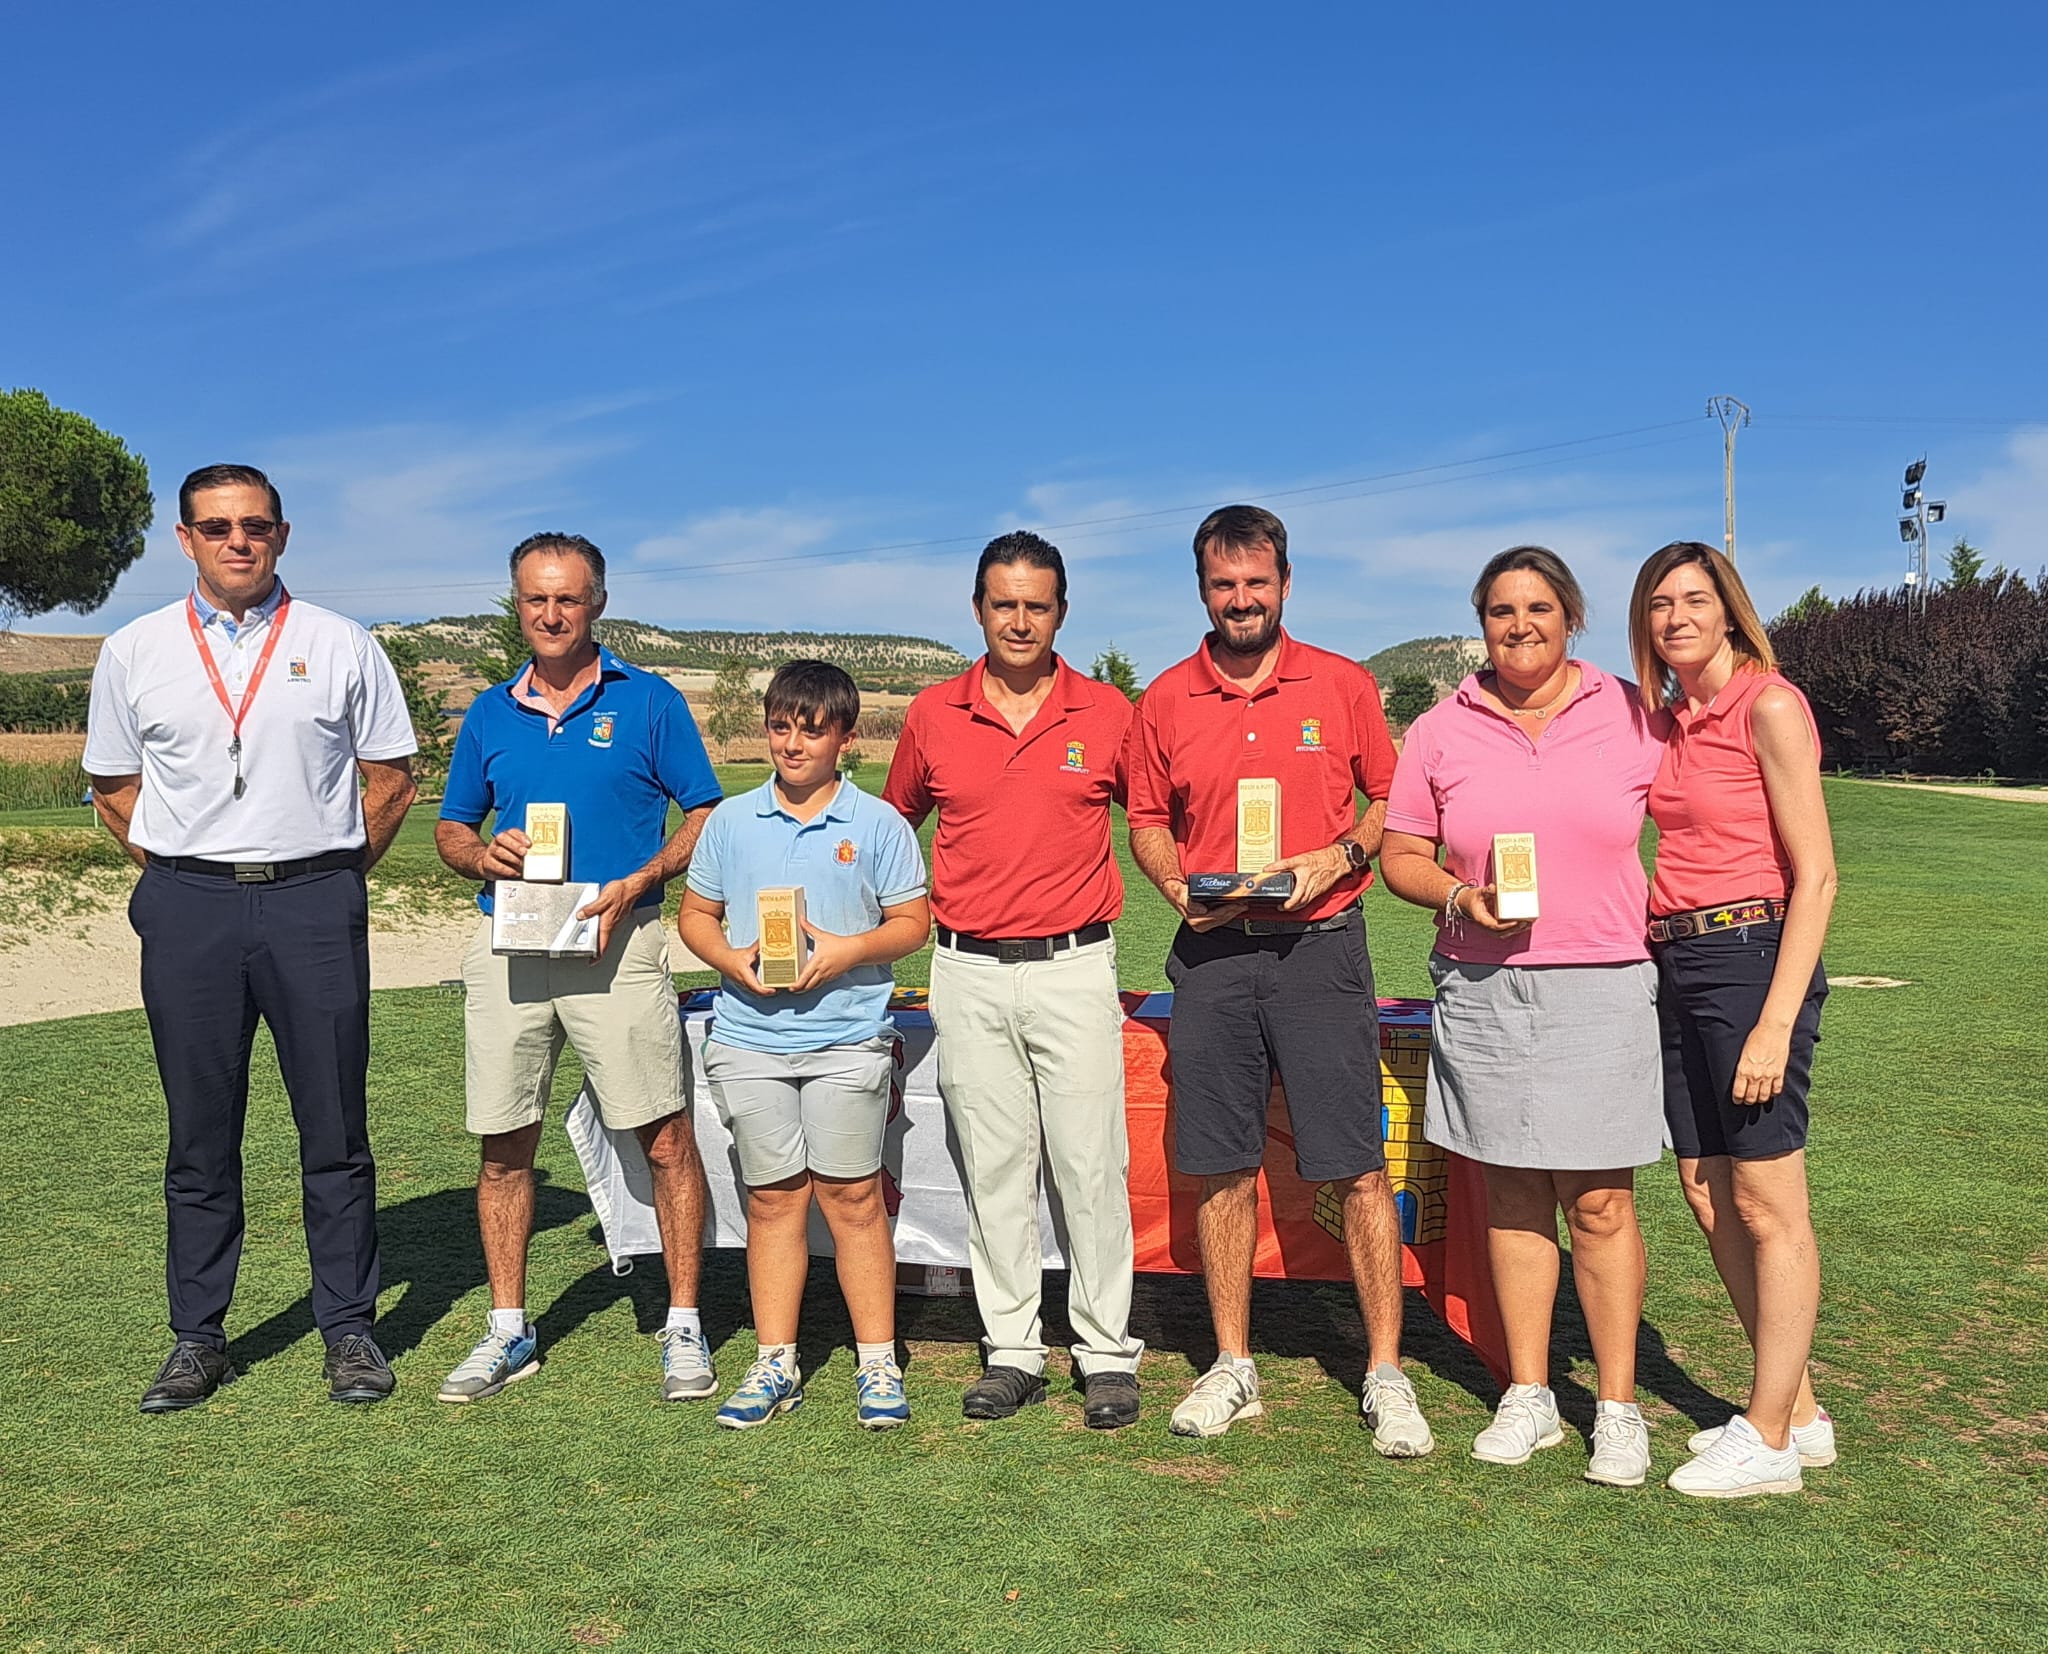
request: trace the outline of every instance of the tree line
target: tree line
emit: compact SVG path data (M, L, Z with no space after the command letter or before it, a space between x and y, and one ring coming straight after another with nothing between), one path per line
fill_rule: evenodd
M0 673L0 732L81 732L85 729L90 679L90 672Z
M1835 767L1885 769L1932 775L2030 777L2048 776L2048 572L2030 581L1999 566L1986 575L1973 549L1959 543L1947 580L1928 591L1923 613L1910 586L1863 592L1836 602L1812 590L1767 627L1785 674L1807 694L1820 727L1824 762Z

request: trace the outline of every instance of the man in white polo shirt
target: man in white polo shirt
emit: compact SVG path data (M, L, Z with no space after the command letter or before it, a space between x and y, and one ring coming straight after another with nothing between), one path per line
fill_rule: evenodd
M106 638L94 672L84 764L100 819L144 870L129 909L142 945L142 991L169 1113L167 1285L174 1346L140 1403L151 1414L193 1406L236 1377L224 1335L244 1235L241 1152L251 1046L259 1017L270 1026L300 1139L304 1221L330 1398L348 1403L382 1400L395 1381L371 1333L379 1287L375 1176L365 1113L369 1041L366 871L392 843L414 794L409 761L417 746L398 679L379 646L356 622L291 597L275 574L289 534L276 489L252 466L215 465L193 472L180 487L178 541L195 566L195 590Z

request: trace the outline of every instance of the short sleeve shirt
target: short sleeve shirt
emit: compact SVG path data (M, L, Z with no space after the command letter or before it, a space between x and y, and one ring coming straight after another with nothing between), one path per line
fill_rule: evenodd
M1404 744L1387 817L1387 828L1443 843L1446 867L1456 878L1480 885L1492 882L1492 839L1496 833L1534 833L1541 916L1522 934L1499 938L1466 921L1455 934L1438 914L1438 954L1469 963L1532 965L1625 963L1646 960L1647 880L1638 848L1649 788L1662 759L1668 717L1643 710L1634 684L1582 662L1580 685L1570 701L1554 711L1539 742L1486 700L1477 674L1413 723Z
M938 811L933 853L933 908L939 924L971 936L1007 939L1060 935L1120 916L1123 890L1111 836L1111 805L1124 801L1126 741L1134 710L1120 690L1083 676L1062 660L1052 690L1022 733L1016 732L983 695L985 663L920 693L909 709L882 796L915 825Z
M1269 777L1280 784L1280 859L1330 846L1358 825L1357 793L1375 801L1388 797L1396 759L1373 675L1351 659L1301 643L1284 632L1275 668L1250 696L1216 672L1206 641L1193 655L1162 673L1144 693L1133 728L1128 812L1130 828L1168 827L1179 850L1181 873L1235 871L1238 780ZM1311 921L1332 916L1357 902L1373 877L1369 871L1341 878L1323 898L1295 916Z
M828 807L801 823L782 806L773 777L761 787L726 801L713 811L694 853L686 881L691 892L724 905L728 939L739 950L759 941L757 896L764 887L801 886L806 918L814 928L840 935L865 934L883 923L883 910L915 899L926 892L925 866L916 835L895 809L843 779ZM741 1048L776 1053L813 1051L878 1037L885 1031L894 972L885 964L857 965L822 989L757 996L727 980L723 982L713 1012L715 1038Z
M239 622L196 597L145 614L105 639L94 671L83 768L93 776L142 778L129 833L132 844L155 855L232 862L278 862L366 847L357 762L408 758L418 747L397 675L375 640L355 621L286 594L281 584ZM243 795L235 797L234 728L197 653L187 612L201 620L201 635L232 702L241 705L266 643L277 640L240 730Z
M500 827L523 827L530 802L565 804L569 820L567 880L603 884L645 867L666 842L669 801L689 809L716 802L723 795L686 702L668 680L625 663L601 647L599 675L555 722L546 704L525 691L527 672L480 693L465 715L452 755L440 819L476 826L494 814ZM659 907L664 892L659 886L642 896L639 907ZM486 883L478 904L490 912L490 886Z

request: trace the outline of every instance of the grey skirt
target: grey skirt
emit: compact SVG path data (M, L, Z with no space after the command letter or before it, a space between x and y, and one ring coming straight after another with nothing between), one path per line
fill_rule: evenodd
M1433 955L1429 963L1436 990L1424 1136L1432 1143L1485 1164L1544 1170L1609 1170L1647 1165L1659 1160L1664 1143L1661 1048L1656 1008L1657 977L1655 964L1519 966L1464 963Z

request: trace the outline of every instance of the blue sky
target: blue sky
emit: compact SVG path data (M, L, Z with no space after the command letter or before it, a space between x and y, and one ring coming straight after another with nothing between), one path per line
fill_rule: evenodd
M1898 579L1897 476L1923 450L1953 528L2029 573L2048 560L2048 201L2048 21L2028 7L1414 8L1183 6L620 8L33 7L9 14L11 136L0 157L13 248L0 265L0 385L31 385L121 434L149 460L161 500L150 550L97 616L40 616L29 630L100 630L179 594L187 579L171 533L177 478L198 463L246 458L278 479L296 530L284 569L295 590L371 621L483 609L514 540L537 527L587 532L613 559L613 613L674 624L827 626L919 632L974 643L966 596L979 543L1008 526L1043 526L1070 556L1075 603L1063 644L1082 661L1112 638L1154 673L1200 634L1187 539L1208 505L1264 498L1291 526L1296 634L1358 655L1414 634L1472 629L1464 593L1484 557L1523 538L1552 544L1578 568L1595 602L1590 653L1615 662L1632 567L1663 540L1721 534L1721 441L1705 399L1732 392L1756 411L1738 446L1739 556L1768 613L1815 581L1836 592Z

